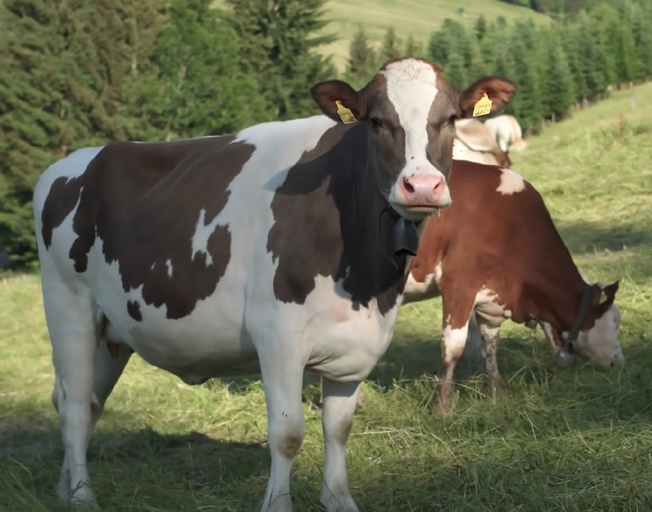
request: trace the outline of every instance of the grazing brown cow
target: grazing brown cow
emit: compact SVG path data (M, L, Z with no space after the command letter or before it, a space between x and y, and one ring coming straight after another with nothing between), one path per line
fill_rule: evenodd
M502 382L496 360L496 348L501 324L507 319L523 324L534 320L540 324L557 350L560 366L572 363L576 353L603 367L613 367L615 361L624 361L624 356L617 338L620 316L614 301L619 282L608 285L586 283L581 276L559 234L539 193L518 174L510 170L468 161L455 160L449 182L453 205L431 220L423 237L406 285L403 304L442 296L443 308L442 365L437 405L443 411L451 408L453 372L466 344L470 317L474 314L483 342L486 374L497 388Z

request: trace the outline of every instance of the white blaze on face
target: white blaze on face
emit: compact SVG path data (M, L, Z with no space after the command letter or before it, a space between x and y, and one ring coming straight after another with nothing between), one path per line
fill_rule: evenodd
M620 344L617 339L617 335L620 322L620 314L616 306L612 305L595 324L589 331L583 332L578 336L577 345L578 353L592 362L609 369L615 362L619 361L624 362L625 358Z
M509 169L501 169L501 177L500 184L496 190L498 192L504 195L510 195L524 191L526 187L523 177L517 173Z
M414 59L406 59L389 64L381 73L386 78L387 95L395 110L405 134L405 159L406 163L397 180L414 175L421 175L444 176L427 158L428 134L427 130L429 114L433 103L438 92L436 81L437 76L434 68L427 63ZM396 183L392 188L389 199L393 204L396 200ZM449 190L445 192L450 197Z

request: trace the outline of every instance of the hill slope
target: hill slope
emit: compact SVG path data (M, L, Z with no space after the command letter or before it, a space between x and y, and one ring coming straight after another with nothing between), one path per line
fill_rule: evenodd
M411 35L420 43L426 47L431 34L447 17L472 26L481 14L490 22L495 21L498 16L502 15L509 21L520 18L531 18L538 22L545 22L550 18L526 8L494 0L330 0L326 6L329 10L327 17L333 21L327 26L326 31L336 34L339 40L323 49L323 54L332 54L334 62L340 70L346 63L349 45L355 33L360 26L364 29L371 40L377 41L379 46L384 34L389 27L393 26L399 38L405 40ZM458 13L460 8L464 9L463 14Z
M492 22L501 15L509 21L521 18L531 18L539 23L544 23L550 18L526 8L502 2L498 0L329 0L326 7L327 11L326 17L332 21L323 31L336 35L338 40L332 44L322 48L323 55L333 55L333 61L340 71L346 65L349 46L355 32L361 27L365 30L370 40L375 42L379 46L385 33L390 26L394 27L398 37L404 42L411 34L417 43L426 47L431 34L447 17L469 25L473 25L479 16L484 15L488 22ZM214 7L224 7L224 0L214 0Z

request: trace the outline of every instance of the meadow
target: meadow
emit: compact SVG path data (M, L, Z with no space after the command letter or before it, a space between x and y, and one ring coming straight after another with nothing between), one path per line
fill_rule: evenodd
M459 369L453 412L434 416L429 410L439 364L440 300L402 307L392 344L364 386L368 401L357 413L347 450L351 490L362 512L479 511L652 511L652 201L652 122L642 100L652 94L652 83L624 91L529 140L526 151L512 154L513 167L538 188L586 280L621 283L616 301L623 317L620 337L628 363L609 373L582 363L566 370L557 369L551 348L541 332L506 322L497 359L507 384L504 393L486 394L483 378L467 366ZM264 494L269 469L264 396L259 380L213 381L194 388L134 357L110 399L88 448L91 476L103 511L257 511ZM0 510L11 512L64 511L54 494L63 454L56 416L50 401L53 381L50 346L46 332L38 276L18 276L0 282ZM292 490L296 511L322 510L319 501L323 457L320 409L305 401L306 439L293 467ZM306 394L316 399L319 389L311 383ZM638 107L632 107L632 93L639 97Z

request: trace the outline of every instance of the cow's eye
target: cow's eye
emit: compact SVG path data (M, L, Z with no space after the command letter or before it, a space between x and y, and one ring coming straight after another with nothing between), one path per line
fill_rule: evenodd
M453 114L449 116L448 120L448 124L453 125L455 124L455 122L458 118L459 117L455 114Z
M369 121L373 129L378 129L383 127L381 120L375 117L371 117Z

